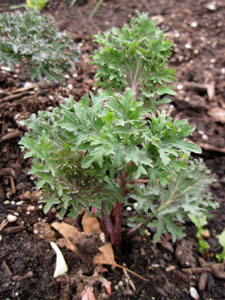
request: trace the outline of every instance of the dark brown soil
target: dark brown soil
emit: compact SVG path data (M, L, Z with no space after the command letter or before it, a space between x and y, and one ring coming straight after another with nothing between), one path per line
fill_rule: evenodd
M120 27L135 15L135 10L148 12L150 16L159 16L162 22L159 26L167 31L169 37L175 44L174 52L169 62L170 66L176 69L178 81L175 85L177 92L169 108L173 117L181 119L186 118L197 127L192 139L203 148L202 158L218 179L212 187L214 199L219 202L220 208L215 212L206 227L209 231L208 241L211 247L203 256L199 253L195 235L196 231L190 222L186 224L187 237L173 244L169 235L156 245L152 243L151 236L137 234L125 242L122 254L116 256L117 263L123 264L150 280L146 282L129 274L132 281L119 269L109 269L104 275L112 284L112 292L109 297L100 285L95 286L94 293L97 300L106 299L171 300L192 299L225 299L224 264L217 265L215 255L222 250L215 236L225 229L225 116L225 29L224 25L225 13L225 3L221 0L214 1L194 0L183 1L177 0L142 0L104 1L91 21L88 17L97 1L78 0L75 6L69 8L70 1L49 0L47 7L44 11L52 15L60 29L69 31L74 41L81 48L80 61L75 79L70 75L67 85L44 86L23 91L19 90L27 82L22 65L13 72L0 68L0 238L0 299L34 300L39 299L80 299L87 278L93 274L94 267L88 259L82 259L64 247L62 250L69 267L67 275L53 279L55 255L49 244L52 238L34 230L40 224L50 224L59 218L53 208L47 216L42 213L42 205L38 204L38 194L35 190L32 176L26 175L31 165L31 160L24 160L17 143L26 130L20 121L41 110L50 109L58 105L63 97L72 95L77 100L94 86L95 67L88 64L89 58L96 46L92 40L92 34L108 29L114 26ZM7 11L10 5L24 2L17 0L7 0L0 4L0 12ZM16 222L5 223L8 214L17 215ZM190 287L195 288L200 296L196 298L190 294ZM204 271L205 264L210 262L215 265ZM195 267L201 268L198 274L193 271ZM192 272L187 273L187 268L192 268ZM220 277L217 273L219 267ZM128 211L124 210L124 216Z

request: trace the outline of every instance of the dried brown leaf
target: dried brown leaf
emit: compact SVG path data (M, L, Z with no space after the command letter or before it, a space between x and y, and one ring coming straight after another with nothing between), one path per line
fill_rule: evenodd
M145 281L147 281L149 280L140 275L121 265L117 264L114 258L114 254L111 243L108 243L103 246L98 248L100 252L94 257L93 262L95 265L99 265L106 264L118 267L127 271L141 279Z
M108 243L104 245L103 246L98 248L100 252L94 257L93 262L96 265L101 265L106 264L110 265L117 266L117 262L116 264L114 257L114 254L111 243Z
M65 245L68 249L77 254L78 254L78 251L74 244L70 241L70 238L72 238L77 234L79 233L78 229L75 227L71 225L64 222L53 222L51 225L54 229L58 231L65 239L66 240Z
M85 235L89 235L91 232L96 231L100 234L102 233L98 219L95 217L91 217L86 211L84 215L83 215L81 223L82 223L83 231Z

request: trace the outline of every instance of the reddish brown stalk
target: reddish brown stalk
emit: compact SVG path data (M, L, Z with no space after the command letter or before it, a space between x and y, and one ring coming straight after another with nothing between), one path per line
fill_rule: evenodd
M121 243L121 219L122 205L123 204L118 201L116 203L115 213L114 228L114 230L112 240L112 242L111 240L113 246L120 247ZM127 182L126 180L128 176L128 174L127 172L123 172L122 178L120 179L121 195L123 197L125 197L126 193L126 188Z

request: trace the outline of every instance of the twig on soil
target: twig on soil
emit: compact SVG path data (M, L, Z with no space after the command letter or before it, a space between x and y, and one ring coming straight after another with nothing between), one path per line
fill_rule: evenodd
M197 144L203 149L207 151L219 152L220 153L225 153L225 148L219 148L208 144L202 143Z
M126 277L128 285L134 290L132 291L136 291L136 290L135 286L128 273L124 268L123 271Z
M8 222L5 218L0 225L0 233L8 224Z
M127 238L131 238L138 230L142 225L140 222L139 224L138 224L127 232Z
M207 276L208 276L207 272L205 272L201 274L199 281L199 290L204 291L206 286L207 280Z
M199 92L207 92L207 93L209 100L212 100L214 98L215 92L215 82L213 82L206 84L202 84L194 82L184 82L184 86L186 89L193 90Z
M25 91L17 94L13 94L5 97L1 99L0 98L0 102L5 102L13 100L18 99L24 96L30 95L32 93L29 91Z
M28 278L32 278L33 276L33 272L32 271L28 271L26 274L22 275L16 275L11 278L16 281L21 281Z
M194 273L199 274L201 274L209 272L213 273L214 276L221 279L225 279L225 274L224 269L225 265L225 261L221 263L213 263L215 262L206 263L203 258L199 258L199 260L201 267L196 267L184 269L182 269L182 271L191 275Z
M10 132L5 135L4 136L0 138L0 143L5 142L12 139L22 136L23 132L22 134L22 131L18 130L14 130Z
M2 265L5 269L10 277L12 276L12 272L9 267L5 261L4 262L3 260Z
M195 31L185 24L183 24L182 27L183 28L189 32L194 33Z
M4 176L11 175L14 177L15 177L15 173L13 169L11 168L2 168L4 169L0 169L0 176Z
M13 177L11 176L10 175L10 180L11 190L12 194L15 194L16 193L16 189Z
M31 84L31 85L21 88L19 88L15 90L12 91L11 94L15 94L19 92L22 92L33 89L38 89L39 85L37 84Z
M8 234L17 233L22 231L26 228L22 225L18 225L20 226L9 227L4 230L5 234Z

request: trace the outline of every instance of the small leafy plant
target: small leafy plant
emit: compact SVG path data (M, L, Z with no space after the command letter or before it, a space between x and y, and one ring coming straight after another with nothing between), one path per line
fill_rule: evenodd
M35 80L36 79L43 83L45 76L53 83L63 79L63 73L68 72L68 70L77 58L77 53L68 34L61 33L54 25L52 19L46 15L41 15L35 10L28 10L24 13L19 12L15 13L5 13L0 15L0 33L1 37L0 42L0 63L6 63L12 70L15 64L20 63L26 64L31 80Z
M205 226L207 225L207 217L206 215L202 215L200 214L199 216L188 214L190 215L188 215L191 220L194 224L196 226L197 230L196 236L198 240L199 249L200 253L202 253L206 250L209 249L209 244L205 241L203 237L204 227Z
M48 0L27 0L26 2L27 6L31 9L37 9L41 10L45 8L45 7L48 2Z
M221 234L217 236L220 244L223 248L222 252L216 255L216 257L219 263L220 262L224 260L225 260L225 229Z
M189 213L196 215L217 206L212 202L208 187L214 179L201 161L189 161L190 153L201 153L201 148L185 139L196 129L185 120L174 120L160 109L159 105L170 100L163 95L175 93L168 84L174 79L174 71L166 67L166 62L171 53L172 45L149 18L147 14L138 14L137 18L132 18L130 26L126 25L120 30L115 28L103 34L97 34L94 39L103 46L93 55L94 63L100 67L97 75L98 85L104 87L95 94L86 95L78 102L72 99L65 99L65 103L51 112L39 112L37 116L27 121L28 131L20 142L22 150L28 149L24 157L33 157L33 166L30 172L38 177L37 188L43 190L43 197L41 201L46 203L44 209L45 214L55 204L60 211L60 215L64 216L67 212L75 219L84 209L88 212L91 207L95 207L105 232L114 246L121 245L121 216L123 205L134 204L137 214L134 220L150 227L156 227L155 242L167 231L171 233L174 241L178 236L184 236L183 228L180 224Z
M30 9L36 9L40 10L44 9L46 5L48 2L48 0L26 0L26 3L21 4L17 5L14 5L10 6L11 11L12 10L20 8L26 8L26 7Z

